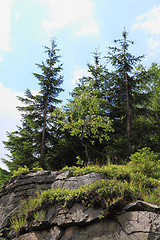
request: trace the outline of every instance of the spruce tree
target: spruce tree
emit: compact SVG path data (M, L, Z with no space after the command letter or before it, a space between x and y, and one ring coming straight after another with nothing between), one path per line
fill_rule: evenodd
M22 126L18 128L18 130L12 133L8 133L9 140L4 142L6 148L10 151L11 155L11 162L7 161L3 161L12 169L11 165L17 167L17 166L26 165L30 167L36 162L42 167L45 168L49 167L48 162L49 156L52 155L52 151L54 151L54 144L56 136L56 123L50 121L50 115L53 111L57 104L62 102L58 99L58 95L64 90L60 86L63 82L63 78L60 74L62 68L62 64L60 64L60 56L56 54L58 50L56 42L53 38L51 41L51 48L47 47L44 48L47 55L48 56L45 62L44 61L40 64L36 64L41 71L41 73L34 73L34 76L38 79L38 83L40 86L40 90L37 95L34 96L28 88L25 92L25 97L17 97L23 104L23 106L17 108L22 112ZM30 162L27 161L30 159Z
M129 52L129 47L135 43L127 39L128 33L124 30L122 34L123 39L115 40L114 43L119 46L109 47L107 58L107 62L111 63L113 69L109 75L109 79L110 86L108 92L108 101L110 102L109 113L110 118L115 123L113 124L115 131L113 138L112 145L115 149L119 149L121 151L114 151L118 156L115 157L128 157L135 148L134 143L132 140L135 136L134 130L134 126L136 123L135 119L139 116L143 116L146 111L146 104L148 97L148 92L143 90L144 85L147 85L148 81L146 77L143 74L143 78L139 78L139 74L137 74L135 70L141 60L143 56L136 57Z

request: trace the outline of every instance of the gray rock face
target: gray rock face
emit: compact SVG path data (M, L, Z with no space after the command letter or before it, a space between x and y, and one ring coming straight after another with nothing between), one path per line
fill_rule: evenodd
M39 190L43 190L47 188L50 188L55 179L57 175L57 173L56 172L48 171L39 171L35 173L30 173L16 177L12 178L10 182L0 191L0 229L2 229L8 225L9 223L9 219L13 216L20 206L20 202L25 199L26 199L30 196L36 195L35 194L35 192Z
M0 236L0 240L8 239L21 240L99 240L160 240L160 207L141 201L137 201L137 202L126 205L120 213L113 217L104 217L104 210L101 208L95 209L91 207L89 208L77 203L70 208L64 207L60 204L46 207L46 218L42 221L35 221L29 226L26 225L22 232L16 237L15 233L11 232L4 238ZM2 233L9 225L9 220L16 212L19 209L21 200L27 199L29 195L34 197L35 191L50 188L61 187L69 189L73 189L78 188L83 185L90 184L99 179L105 178L105 176L100 174L94 173L88 174L84 176L72 177L70 170L64 170L59 172L45 171L40 171L36 173L30 173L13 178L0 192L0 229Z
M64 173L62 174L59 175L61 176L57 176L54 182L51 187L52 188L58 187L62 187L68 189L77 189L87 184L88 185L93 183L97 180L99 180L105 178L105 176L101 174L97 173L93 173L87 174L83 176L73 177L66 178L66 177L62 178L62 176L66 176ZM67 173L67 177L68 176L69 176L69 173Z
M106 218L92 223L93 224L84 224L80 225L77 221L77 224L68 226L62 228L57 226L52 228L48 231L45 230L41 231L37 231L25 234L14 239L17 240L40 240L42 239L51 240L107 240L160 240L160 218L158 214L140 211L128 212L121 215L114 219L110 218ZM59 223L61 226L62 222Z
M21 236L20 236L17 238L15 239L22 240L59 240L61 237L62 233L60 229L56 226L52 228L48 231L39 231L38 233L38 231L25 234Z

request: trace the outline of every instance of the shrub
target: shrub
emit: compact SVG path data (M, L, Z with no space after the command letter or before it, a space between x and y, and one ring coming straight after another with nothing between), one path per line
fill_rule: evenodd
M19 176L19 175L28 173L29 171L29 167L28 169L26 165L23 167L18 168L18 170L14 170L13 174L13 178L15 176Z
M132 154L130 158L131 160L131 162L129 164L134 172L138 171L139 172L147 176L148 177L158 178L157 179L160 177L160 160L158 159L158 155L152 151L151 152L150 148L145 147L147 148L143 148L134 154Z

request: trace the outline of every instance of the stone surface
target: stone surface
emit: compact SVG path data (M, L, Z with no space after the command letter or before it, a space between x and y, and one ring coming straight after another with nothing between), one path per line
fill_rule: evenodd
M134 203L127 204L124 208L113 217L108 217L102 218L105 214L102 208L94 209L96 208L88 208L77 203L70 208L65 207L61 204L57 204L52 206L45 206L46 218L42 221L38 221L30 222L30 225L26 225L19 233L19 236L15 237L15 233L12 231L8 232L6 230L9 226L9 220L16 212L19 209L21 200L27 199L30 196L34 196L36 191L46 189L48 188L61 187L69 189L75 189L94 182L105 177L106 176L96 173L92 173L77 177L71 177L71 171L67 170L64 170L59 172L45 171L40 171L36 173L32 172L27 174L12 178L10 182L0 191L0 231L6 233L5 237L0 237L0 240L60 240L139 240L160 240L160 207L142 201L138 201Z
M158 235L159 233L160 235L160 215L152 212L140 211L135 211L133 212L129 212L122 214L121 215L117 217L118 222L121 226L124 231L129 235L134 232L134 233L138 233L142 232L146 233L153 232Z
M60 229L56 226L52 228L48 231L43 231L27 233L23 235L13 239L16 240L60 240L62 233Z
M61 207L53 219L51 223L62 227L66 227L72 225L85 225L89 223L97 221L104 213L103 209L99 209L87 208L82 205L78 204L74 204L72 208L70 209Z
M159 213L160 215L160 207L143 201L136 201L135 203L131 203L126 205L123 210L127 212L130 211L128 212L135 211L145 211Z
M57 175L57 172L47 171L39 171L37 172L32 172L27 174L12 178L6 186L1 189L0 194L0 229L4 228L5 227L9 224L9 219L13 216L14 216L16 211L20 208L20 202L25 199L26 199L30 196L36 195L35 194L35 192L40 190L44 190L45 189L50 188L55 179Z
M64 179L59 179L57 176L57 181L53 181L55 182L53 183L51 188L54 188L58 186L58 187L62 187L68 189L77 189L87 184L88 185L93 183L97 180L104 179L105 177L104 175L97 173L89 173L91 174L87 174L83 176L73 177L66 178Z

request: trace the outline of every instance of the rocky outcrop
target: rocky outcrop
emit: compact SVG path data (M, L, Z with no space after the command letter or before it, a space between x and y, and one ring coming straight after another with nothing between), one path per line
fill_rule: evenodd
M12 178L10 182L0 191L0 226L1 232L5 234L5 237L0 237L0 240L4 239L25 240L83 240L129 240L160 240L160 207L142 201L138 201L134 203L127 204L122 210L115 215L106 216L104 209L100 207L96 209L91 207L86 207L78 203L74 204L70 208L66 207L61 204L57 204L53 206L46 206L46 213L45 220L42 221L38 220L33 221L30 225L26 224L21 230L17 236L13 231L7 231L10 225L10 220L15 214L21 206L21 201L28 198L30 196L34 196L35 192L39 190L43 190L49 188L61 187L69 189L76 189L83 185L92 183L97 180L105 178L103 174L93 173L87 174L83 176L75 177L71 176L71 171L67 170L57 172L47 171L31 172L27 174Z
M47 188L50 188L55 179L57 175L57 173L56 172L48 171L40 171L36 173L32 172L24 175L21 175L17 177L13 177L8 184L1 189L0 194L0 229L2 229L8 227L9 223L9 219L11 219L15 214L18 210L20 208L20 204L22 200L26 199L30 196L36 195L35 194L35 192L39 190L43 190Z

